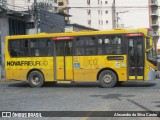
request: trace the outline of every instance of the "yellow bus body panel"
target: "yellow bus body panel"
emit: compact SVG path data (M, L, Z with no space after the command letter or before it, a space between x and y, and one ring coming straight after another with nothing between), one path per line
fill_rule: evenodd
M126 56L124 55L123 54L124 60L107 60L107 56L75 56L74 59L74 64L79 62L80 66L79 68L75 68L74 66L74 80L77 81L83 82L84 81L90 82L90 81L94 82L97 81L98 77L97 79L98 76L97 76L99 72L103 69L110 69L116 72L117 73L117 77L118 77L120 81L126 81L127 79L127 73L126 73L127 71ZM118 55L121 56L123 55Z
M127 56L125 55L110 55L88 56L66 56L65 59L65 67L64 64L64 57L61 57L57 56L54 58L55 56L49 57L31 57L15 58L11 58L8 52L8 39L13 40L29 38L47 38L71 36L78 36L97 35L118 34L135 33L139 32L145 34L143 35L147 36L147 31L144 29L132 29L128 30L122 29L118 29L116 30L99 31L83 32L64 33L42 34L28 35L8 36L6 37L5 52L5 64L6 76L8 79L23 80L25 81L27 79L27 75L31 70L35 69L40 71L44 74L45 81L60 81L64 80L64 68L66 68L66 80L73 80L79 82L93 82L97 81L99 73L101 70L108 69L115 71L119 81L127 81L127 75L128 71L127 66ZM155 66L148 62L145 55L144 76L144 80L147 80L147 76L150 70L149 66L156 69ZM29 66L25 65L19 66L13 65L13 62L17 62L18 61L27 61L31 62L36 63L36 61L40 62L40 65L31 65ZM107 56L122 56L125 58L122 60L107 60ZM130 76L130 79L135 79L135 76ZM142 78L142 76L138 76L138 80ZM56 65L55 67L54 59L56 59ZM56 68L55 70L53 69Z
M30 73L28 72L34 69L35 71L35 69L41 71L43 74L46 82L47 81L53 81L54 76L53 71L53 58L51 57L35 57L33 58L12 58L10 59L8 58L5 64L7 65L8 63L8 66L6 66L6 75L8 79L23 80L24 82L27 78L27 74ZM23 60L25 65L21 65L23 66L17 65L15 64L20 64L17 62L20 62L21 63ZM34 65L38 60L38 65ZM25 64L29 64L26 62L29 62L30 66L28 66Z

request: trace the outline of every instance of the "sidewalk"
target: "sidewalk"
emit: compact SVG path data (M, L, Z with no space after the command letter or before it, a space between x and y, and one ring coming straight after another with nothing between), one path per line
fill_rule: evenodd
M11 80L4 78L2 79L0 79L0 82L11 82L16 80Z

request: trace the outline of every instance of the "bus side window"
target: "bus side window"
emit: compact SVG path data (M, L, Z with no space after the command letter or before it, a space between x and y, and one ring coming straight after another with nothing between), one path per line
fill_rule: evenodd
M98 36L98 55L103 54L122 54L122 37L117 35L100 35L102 36Z
M38 39L31 39L30 46L31 52L31 56L51 56L52 52L51 51L51 40L50 39L42 38L44 39L40 38Z
M77 37L75 43L75 50L74 54L78 56L79 55L84 55L85 54L84 50L85 52L85 43L86 45L84 37Z
M104 41L105 44L110 44L110 39L109 38L105 38Z
M24 57L29 56L28 43L29 45L28 40L29 39L21 39L19 40L10 40L9 43L9 52L11 57Z
M48 54L46 55L51 56L51 49L48 49L47 52Z
M17 52L16 54L15 50L11 49L10 51L10 55L13 57L16 57L17 56Z
M76 48L75 53L75 55L84 55L84 48Z
M40 56L39 49L35 49L35 56Z

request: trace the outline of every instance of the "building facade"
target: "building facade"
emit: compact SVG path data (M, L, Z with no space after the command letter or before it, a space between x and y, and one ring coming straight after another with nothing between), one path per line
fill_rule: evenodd
M150 17L149 13L150 13L149 7L149 3L148 0L133 0L135 1L131 0L116 0L116 23L118 27L123 28L149 28L150 26Z
M159 17L158 0L133 0L135 1L129 0L116 0L116 22L117 26L121 27L122 28L152 28L154 30L154 34L153 38L155 43L156 46L159 38L159 23L158 19ZM119 13L118 15L117 17L117 13Z
M70 17L69 12L69 5L68 7L69 1L67 0L57 0L58 5L57 9L59 13L65 16L65 24L69 24L70 23L69 18Z
M5 9L2 7L0 7L0 57L1 55L0 60L0 67L1 71L0 74L0 78L5 76L4 65L4 58L5 52L4 54L5 46L4 48L5 44L5 37L9 35L14 35L18 34L23 35L21 34L26 34L26 18L30 17L29 14L25 14L9 10Z
M114 0L85 0L79 1L73 0L69 0L69 5L70 9L69 10L69 14L73 17L70 17L70 22L74 24L74 23L78 23L78 24L93 28L101 30L106 29L111 29L115 27L115 4Z
M44 7L49 9L50 10L55 10L54 7L57 7L57 0L5 0L7 1L7 6L10 10L19 11L27 11L31 9L33 9L34 5L34 2L36 1L38 6Z
M159 7L158 0L149 0L149 2L150 8L149 6L150 12L150 25L154 31L154 35L153 38L156 43L158 43L159 37L160 36L159 31L160 24L159 21L159 16L160 18L159 13Z
M157 43L160 33L159 35L159 31L160 22L159 24L160 15L159 17L160 12L158 12L159 10L158 0L108 0L85 0L81 1L69 0L69 5L70 9L69 10L69 14L73 16L70 18L70 22L73 23L77 23L85 26L90 27L101 30L105 29L122 28L153 28L154 32L154 39L155 43Z

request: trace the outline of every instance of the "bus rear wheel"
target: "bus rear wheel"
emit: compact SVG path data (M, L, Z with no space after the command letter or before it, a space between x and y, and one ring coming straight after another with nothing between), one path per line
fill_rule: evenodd
M29 73L28 80L31 87L41 87L44 83L44 78L41 72L37 71L31 71L33 72Z
M99 82L101 86L101 87L106 88L110 88L115 86L117 82L117 77L115 73L113 71L109 70L105 70L101 72L99 76Z

